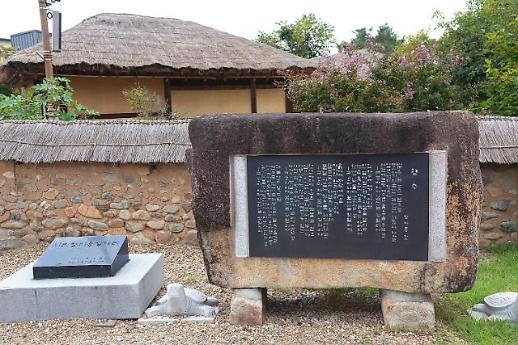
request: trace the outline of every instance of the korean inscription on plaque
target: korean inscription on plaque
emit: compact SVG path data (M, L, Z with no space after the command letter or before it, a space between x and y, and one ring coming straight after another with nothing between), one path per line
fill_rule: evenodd
M128 246L128 242L126 236L87 236L83 237L73 237L55 238L46 250L33 266L33 279L70 278L80 278L107 277L115 275L119 269L129 261Z
M247 175L249 234L249 255L253 257L291 257L373 259L426 261L428 256L429 218L429 158L427 153L394 155L260 155L247 157Z

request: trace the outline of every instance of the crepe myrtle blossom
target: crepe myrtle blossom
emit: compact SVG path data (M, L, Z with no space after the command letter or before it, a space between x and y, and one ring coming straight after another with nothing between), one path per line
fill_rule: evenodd
M415 94L413 89L412 88L413 85L412 82L408 82L405 89L405 98L409 100L413 99Z
M415 58L417 62L423 64L427 63L431 61L433 56L429 49L423 44L421 44L412 50L412 54Z

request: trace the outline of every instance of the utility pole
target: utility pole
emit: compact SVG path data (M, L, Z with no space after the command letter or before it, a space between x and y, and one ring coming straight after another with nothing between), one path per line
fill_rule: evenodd
M42 33L43 48L44 48L43 54L45 70L45 77L51 77L55 74L53 72L52 57L52 50L50 42L50 38L48 25L47 8L49 5L46 0L38 0L40 17Z

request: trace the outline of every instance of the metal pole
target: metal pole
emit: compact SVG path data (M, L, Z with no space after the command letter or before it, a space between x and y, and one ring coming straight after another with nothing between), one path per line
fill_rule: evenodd
M40 16L42 35L43 46L44 50L43 53L45 69L45 73L46 77L52 77L54 73L53 74L52 57L52 48L51 48L47 14L47 2L44 0L38 0Z

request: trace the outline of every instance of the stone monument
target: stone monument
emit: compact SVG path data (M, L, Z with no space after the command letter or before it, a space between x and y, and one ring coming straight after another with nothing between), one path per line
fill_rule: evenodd
M382 309L385 323L390 329L427 330L434 327L434 310L430 294L470 290L476 276L478 245L477 236L482 185L478 161L478 126L472 114L465 112L427 112L404 114L280 114L207 116L191 120L189 131L192 144L190 158L193 192L193 208L209 281L215 285L235 289L231 305L231 322L241 324L259 324L263 323L264 303L267 288L317 288L372 287L381 289Z
M0 282L0 322L11 322L56 319L84 318L95 319L138 319L159 291L163 280L163 258L161 254L128 254L127 240L125 236L85 236L87 237L56 238L39 259Z

